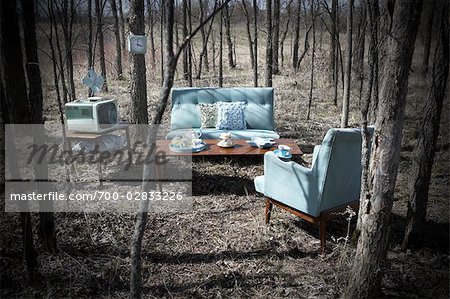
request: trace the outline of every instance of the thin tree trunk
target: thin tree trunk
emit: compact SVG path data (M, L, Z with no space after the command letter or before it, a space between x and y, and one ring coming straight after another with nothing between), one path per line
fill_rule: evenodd
M219 87L223 87L223 23L224 15L222 10L221 13L220 21L219 36L219 66L218 64L219 70ZM224 0L220 0L222 1Z
M24 39L26 58L26 67L29 89L28 98L30 103L31 111L32 123L40 125L44 123L43 114L43 100L42 83L38 57L35 27L35 13L34 2L31 0L21 0L23 19ZM54 222L54 214L49 212L39 212L40 219L39 224L39 235L43 245L48 252L53 253L57 251L56 240L56 236ZM45 163L33 166L34 170L35 179L42 180L48 179L48 169ZM36 126L33 136L36 144L42 141L45 137L45 133L42 126ZM39 205L43 208L45 204L50 211L53 206L52 202L40 202Z
M423 48L424 50L422 58L421 65L422 71L424 74L428 72L429 57L430 53L432 35L433 21L436 0L432 0L430 1L426 1L424 7L425 29L423 41Z
M160 124L162 120L163 114L166 109L169 96L174 81L174 77L178 60L183 50L195 34L219 11L231 0L226 0L221 6L216 9L216 4L213 13L209 16L197 27L193 30L191 35L185 39L174 55L173 42L174 10L174 0L169 0L165 2L165 43L166 65L164 77L164 81L162 85L158 103L156 108L156 112L154 116L151 120L151 124ZM141 267L142 263L141 258L142 241L148 217L148 207L149 201L141 201L140 206L140 212L137 214L131 244L131 264L130 295L131 298L141 298ZM144 191L148 191L152 189L154 185L149 178L155 178L155 166L145 162L143 172L143 179L142 187ZM147 141L148 144L154 144L156 137L156 130L150 130ZM154 151L149 154L155 155Z
M280 13L281 7L280 0L273 0L273 33L272 44L273 66L273 74L279 74L279 56L280 24Z
M300 29L301 9L301 0L298 0L297 10L296 17L294 32L293 50L292 61L292 65L295 71L298 71L297 65L299 50Z
M330 62L329 60L330 68L331 72L332 82L335 83L335 77L334 79L335 74L336 60L335 54L336 56L336 36L337 26L336 28L337 20L336 22L337 14L338 0L332 0L330 18L331 16L331 26L330 39L331 43L330 56Z
M154 15L153 6L154 0L147 0L147 10L150 36L149 37L150 44L151 62L152 69L154 69L156 65L156 53L154 37L154 24L155 26Z
M131 86L130 91L132 103L132 117L133 123L142 124L148 124L147 92L146 83L146 77L145 54L130 54L131 62ZM144 0L134 0L130 2L129 27L130 32L135 35L145 35L144 10Z
M388 37L389 47L384 71L386 75L383 85L382 94L373 145L373 153L372 166L370 170L370 194L362 195L361 210L362 214L360 226L361 230L356 253L345 297L355 298L380 297L381 274L380 267L386 255L389 228L399 161L405 105L409 73L422 3L421 1L397 0L395 6L392 30Z
M234 58L233 55L233 43L231 37L231 19L230 21L231 16L229 11L229 7L228 5L225 7L224 22L226 37L228 52L228 57L229 67L230 69L234 69L236 67L236 63Z
M286 22L286 26L285 29L282 34L280 41L280 52L281 66L283 69L284 65L284 43L287 36L291 19L291 11L290 4L293 2L289 2L287 8L287 12L288 18Z
M192 51L193 51L192 47L193 47L191 42L189 42L187 46L188 50L188 83L191 88L193 85L193 68L192 55L193 57ZM193 34L192 33L192 17L191 0L188 0L188 27L189 35Z
M273 62L273 58L272 53L273 48L272 41L273 43L272 24L272 0L267 0L266 5L266 28L267 32L266 51L266 63L265 86L268 87L272 87Z
M253 51L253 43L251 34L250 23L250 18L247 7L246 0L242 0L242 4L244 15L246 19L246 29L248 44L249 48L249 52L252 70L255 66L255 59Z
M352 34L353 28L352 30L353 24L353 0L348 0L347 23L347 48L345 85L343 103L342 110L341 127L345 129L348 125L349 111L349 107L351 91L351 80L352 58Z
M124 50L126 49L126 45L125 28L125 20L123 11L123 7L122 0L118 0L118 9L120 21L121 42L121 49ZM93 0L88 0L91 1Z
M312 24L312 39L313 39L312 43L311 64L310 86L309 93L308 109L307 116L307 120L310 120L310 115L313 98L314 79L315 55L316 42L315 33L315 17L316 19L315 13L315 9L314 0L313 2L312 0L310 10L311 8Z
M379 43L378 39L379 23L380 14L378 0L367 0L367 8L368 22L370 27L369 46L368 51L369 53L368 58L369 62L368 62L370 70L369 75L369 92L371 96L371 103L369 113L369 122L374 122L377 114L378 106L378 101L379 97L378 93L379 87L378 80L379 82L379 62L378 58L379 54Z
M119 18L116 4L116 0L109 0L111 7L112 15L113 13L114 25L115 42L116 50L116 62L115 60L117 79L122 81L123 77L122 62L122 52L119 27Z
M257 0L253 0L253 4L254 24L254 59L255 65L253 71L253 76L254 86L258 88L258 21L257 23L258 17L258 9Z
M426 215L428 199L428 194L437 140L439 132L440 118L448 82L449 62L449 21L448 16L449 4L447 0L442 0L442 5L438 11L440 12L440 23L439 38L437 41L432 72L430 76L430 81L428 94L424 109L422 111L422 117L420 130L413 156L414 156L409 178L410 188L410 194L408 206L407 221L402 247L405 249L410 246L415 245L420 245L423 235L426 222Z
M163 49L164 33L163 34L164 30L165 14L166 16L165 10L165 6L163 1L160 1L160 12L161 10L160 19L160 57L161 81L161 86L164 82L164 53Z
M94 0L88 0L88 13L87 11L88 17L88 48L87 52L88 56L88 69L93 69L94 67L93 52L93 34L92 13L92 1ZM88 96L92 96L93 94L92 90L88 87Z
M94 0L95 2L95 7L97 22L97 37L99 48L100 66L101 70L101 74L105 80L103 87L102 86L103 91L107 92L108 91L107 82L106 65L105 54L104 42L103 27L103 11L102 0Z
M182 7L183 15L182 26L183 40L187 39L188 34L187 17L188 10L187 5L187 1L189 0L182 0ZM188 81L189 77L188 72L189 72L188 67L189 69L188 63L189 49L187 46L183 51L182 61L183 69L183 79L187 81Z
M339 75L339 47L340 47L338 43L339 39L339 13L338 0L332 0L332 18L333 16L332 25L332 48L333 52L332 57L333 61L332 66L333 76L334 92L333 101L335 106L337 106L338 91Z
M207 55L208 51L208 43L210 35L211 35L214 22L214 17L213 17L210 22L208 29L207 33L206 31L204 38L202 32L203 47L199 57L198 70L198 72L196 76L196 80L201 78L202 67L203 63L202 62L204 61L205 68L208 72L209 68L208 57ZM203 22L204 16L202 11L202 16L200 22L201 23ZM201 2L200 5L202 5ZM204 29L201 30L204 31ZM213 55L214 57L214 52Z
M365 74L364 73L364 66L365 46L366 24L367 24L366 15L366 9L365 4L363 1L361 4L361 9L358 27L357 40L358 38L356 49L354 49L355 54L354 57L354 63L356 66L356 71L359 82L359 88L358 105L362 105L363 90Z

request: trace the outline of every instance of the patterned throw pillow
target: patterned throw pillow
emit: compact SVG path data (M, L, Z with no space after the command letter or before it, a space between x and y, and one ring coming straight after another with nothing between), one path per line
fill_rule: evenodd
M198 105L200 110L201 118L201 128L213 128L216 126L218 115L217 107L216 104L207 104L201 103L199 104Z
M223 130L242 130L246 129L245 115L244 114L245 102L217 102L218 117L216 129Z

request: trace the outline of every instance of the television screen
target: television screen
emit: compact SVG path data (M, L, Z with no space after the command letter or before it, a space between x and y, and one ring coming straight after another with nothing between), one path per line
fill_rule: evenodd
M99 105L97 109L98 121L99 126L103 129L108 128L114 126L117 122L117 117L118 119L116 106L115 104L110 102L111 103L107 103Z

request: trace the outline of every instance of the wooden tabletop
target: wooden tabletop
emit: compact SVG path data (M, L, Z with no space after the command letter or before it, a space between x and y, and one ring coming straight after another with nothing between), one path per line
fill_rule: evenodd
M170 140L157 140L157 151L164 151L167 156L183 156L187 155L198 156L234 156L257 155L264 155L267 151L272 151L277 148L279 144L287 145L292 148L291 155L301 155L302 152L296 143L294 139L275 139L276 144L269 148L262 149L255 147L253 147L246 142L246 140L233 140L234 146L230 148L223 148L218 146L217 144L221 139L207 139L203 141L207 144L206 149L199 152L193 153L186 153L174 152L169 149Z

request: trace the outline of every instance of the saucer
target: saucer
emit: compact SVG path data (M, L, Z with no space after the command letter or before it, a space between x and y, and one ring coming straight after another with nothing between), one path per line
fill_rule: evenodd
M221 141L217 143L218 146L224 148L230 148L234 146L234 144L232 143L227 145L225 144Z
M275 155L279 157L280 158L288 159L292 158L292 154L290 152L289 154L284 156L282 155L280 150L276 149L278 150L275 150L273 151Z

